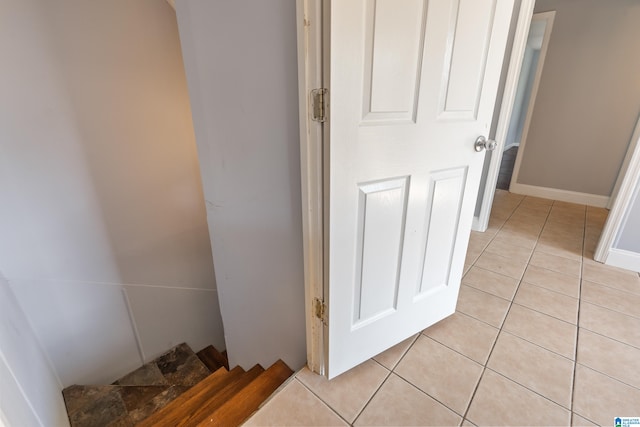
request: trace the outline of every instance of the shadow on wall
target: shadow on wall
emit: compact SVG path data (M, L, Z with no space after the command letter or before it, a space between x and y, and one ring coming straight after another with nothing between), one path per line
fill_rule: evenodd
M11 0L4 14L10 18L0 29L0 40L9 56L0 72L3 97L0 146L3 177L0 192L12 209L0 213L0 229L5 237L0 244L2 265L21 304L65 386L75 383L107 383L184 340L197 350L209 344L225 348L190 109L174 12L167 3L154 0L128 1L99 1L63 0L54 4L35 0Z

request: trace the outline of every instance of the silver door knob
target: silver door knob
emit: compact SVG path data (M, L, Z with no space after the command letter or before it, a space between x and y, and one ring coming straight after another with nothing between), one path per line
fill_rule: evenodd
M488 140L483 136L479 136L475 142L474 147L475 151L480 152L484 150L491 151L495 149L498 143L494 140Z

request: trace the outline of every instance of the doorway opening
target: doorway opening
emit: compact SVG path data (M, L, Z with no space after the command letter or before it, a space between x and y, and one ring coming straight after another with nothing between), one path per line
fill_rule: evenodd
M505 190L509 190L512 181L512 176L517 176L518 169L515 164L519 165L518 158L518 153L523 154L519 147L524 144L529 126L538 88L555 16L555 11L537 13L533 15L529 31L516 92L513 109L505 141L496 188Z

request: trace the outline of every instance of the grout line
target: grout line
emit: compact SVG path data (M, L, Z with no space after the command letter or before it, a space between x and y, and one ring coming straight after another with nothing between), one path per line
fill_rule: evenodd
M420 332L415 335L413 340L399 359L393 366L391 369L388 368L373 358L369 359L380 365L382 367L388 370L388 374L378 387L376 389L359 412L353 422L353 425L362 414L374 397L376 395L392 374L404 379L394 372L395 369L401 362L417 341L420 336L423 332ZM418 388L421 392L425 393L424 392Z
M463 419L467 419L468 413L478 390L479 386L482 381L487 368L487 366L495 348L509 313L513 304L513 300L510 301L505 315L498 330L498 332L489 352L487 359L483 365L481 374L476 384L466 409L463 415ZM494 236L497 236L504 226L522 204L526 197L523 197L513 209L511 213L498 230ZM518 283L512 299L514 299L522 282L522 278L518 280ZM533 254L533 249L527 261L527 266ZM538 235L539 236L542 231L542 229ZM534 249L535 251L535 244Z
M573 425L574 419L574 406L575 396L576 374L578 362L577 358L578 354L580 323L580 319L582 296L583 273L584 265L584 256L586 248L586 239L587 217L587 209L585 205L583 229L582 255L580 260L581 266L580 270L579 289L578 308L577 312L575 341L574 358L574 363L572 375L570 410L571 410L570 419L571 425Z
M581 328L594 334L608 339L615 342L619 343L632 348L633 349L635 349L640 350L640 347L620 340L604 334L590 329L585 327L581 327Z
M367 400L360 410L357 412L356 416L351 424L355 424L358 419L382 387L387 381L393 372L394 371L390 370L377 361L372 358L368 360L371 360L388 371L384 379ZM412 344L409 348L414 344Z
M323 399L308 386L302 381L300 379L296 378L296 380L314 396L325 405L339 418L344 421L347 425L351 426L353 424L352 423L348 421L339 413L327 402ZM313 373L316 375L318 374Z

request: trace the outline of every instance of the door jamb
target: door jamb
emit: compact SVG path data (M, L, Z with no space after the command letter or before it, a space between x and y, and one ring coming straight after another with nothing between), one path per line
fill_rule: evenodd
M298 81L300 138L303 244L307 365L311 371L325 375L325 339L326 327L321 319L317 318L314 308L314 300L324 301L324 207L323 140L325 136L324 124L311 120L311 90L323 87L323 9L325 0L296 0L298 67Z
M483 232L487 230L497 182L501 158L502 152L510 123L523 59L527 43L528 35L535 4L535 0L522 0L516 26L516 30L501 104L495 139L498 144L491 157L485 186L482 192L483 196L480 212L477 218L474 218L474 230Z
M620 229L623 225L625 221L627 212L633 196L640 182L640 116L630 142L630 148L625 161L628 165L624 165L620 171L620 175L622 178L617 194L613 194L614 199L612 206L601 234L599 242L594 255L594 260L602 263L606 263L609 253L612 248Z

